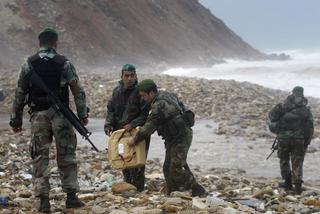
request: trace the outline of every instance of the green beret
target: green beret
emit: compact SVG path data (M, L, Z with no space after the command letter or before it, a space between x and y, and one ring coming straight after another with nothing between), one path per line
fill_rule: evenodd
M150 89L157 88L157 86L153 80L151 79L146 79L141 81L137 84L139 85L137 86L139 91L141 91L148 92L152 90Z
M126 71L135 72L136 70L135 66L131 64L126 64L122 67L122 71Z
M44 29L39 32L38 37L39 39L41 35L45 33L50 33L55 35L58 36L58 34L56 30L52 28L48 27L45 27Z
M292 93L295 95L303 95L304 90L303 87L299 86L297 86L293 88Z

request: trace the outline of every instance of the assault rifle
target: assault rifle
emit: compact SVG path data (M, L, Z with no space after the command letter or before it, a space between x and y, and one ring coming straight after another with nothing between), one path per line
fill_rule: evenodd
M73 126L83 137L86 140L90 143L92 147L95 151L99 152L99 151L89 138L90 134L92 133L88 131L85 126L83 126L78 117L72 112L70 108L63 103L62 102L45 84L38 74L33 70L31 76L31 82L39 87L47 94L48 100L50 100L52 104L53 105L49 108L52 108L54 112L60 111L65 117Z
M269 159L274 152L274 151L278 149L278 138L276 137L273 143L271 148L269 149L273 150L271 152L266 159L267 161Z

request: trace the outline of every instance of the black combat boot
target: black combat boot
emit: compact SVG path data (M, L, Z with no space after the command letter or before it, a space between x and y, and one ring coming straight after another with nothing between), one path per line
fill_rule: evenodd
M198 196L199 197L205 197L209 194L208 193L200 184L196 183L197 184L192 185L192 196L194 197Z
M80 200L76 195L76 193L67 193L66 208L78 208L83 206L86 205L82 202Z
M302 192L302 187L301 183L295 183L294 185L294 189L293 190L295 194L300 195Z
M47 196L40 195L40 205L38 211L41 212L46 213L50 213L50 206L49 197Z
M280 182L278 186L281 188L283 188L288 191L293 189L291 178L287 178L289 179L285 179L285 181L281 183Z

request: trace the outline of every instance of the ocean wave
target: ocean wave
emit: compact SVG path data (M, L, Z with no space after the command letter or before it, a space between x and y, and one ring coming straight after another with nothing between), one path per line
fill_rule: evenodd
M164 74L178 76L182 76L195 77L209 79L221 79L234 80L243 82L245 81L261 85L269 88L278 89L286 91L290 91L294 86L299 85L304 87L306 96L320 97L320 51L292 50L286 50L278 53L285 53L291 55L291 60L279 61L272 60L256 61L249 61L233 59L225 59L225 63L217 64L207 68L172 68L162 73Z

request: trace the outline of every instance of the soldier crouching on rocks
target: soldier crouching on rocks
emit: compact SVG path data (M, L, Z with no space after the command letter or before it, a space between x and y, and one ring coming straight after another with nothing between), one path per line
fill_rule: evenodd
M288 96L284 102L277 105L269 112L269 119L274 123L272 131L277 134L278 142L278 156L280 160L280 165L281 175L285 182L278 185L287 190L291 190L293 189L296 194L301 194L302 191L303 163L307 148L311 141L314 129L313 124L313 119L310 107L307 106L308 101L303 94L303 88L297 85L293 90L291 95ZM291 161L291 169L290 169L290 159ZM291 185L294 184L294 187Z
M82 124L85 125L88 123L88 115L85 92L81 86L75 68L64 56L60 55L56 52L58 38L58 34L53 28L46 28L38 34L40 46L38 52L34 55L28 58L21 68L17 84L10 123L11 128L15 132L20 132L22 126L23 110L27 96L30 109L31 135L31 156L33 160L33 180L35 196L40 198L39 212L50 213L49 193L50 189L48 163L49 165L49 152L53 136L55 138L57 153L57 163L59 170L63 191L67 193L66 208L77 208L86 205L75 195L79 190L79 185L77 179L77 167L76 152L77 140L72 126L62 114L57 111L50 115L49 114L52 104L45 92L31 81L31 75L33 71L40 77L49 90L56 94L67 107L69 103L69 86L74 97L78 115Z
M121 74L121 80L119 81L119 85L114 88L111 99L108 101L107 110L107 114L104 126L104 130L106 135L110 136L112 132L121 129L125 129L127 132L138 126L142 126L145 122L148 116L149 107L141 98L138 91L137 86L138 81L137 80L136 69L134 65L130 64L126 64L122 67ZM135 168L128 169L124 169L123 174L125 182L132 184L137 187L137 191L143 191L145 182L145 167L144 166ZM146 155L148 152L150 141L150 136L146 138Z
M151 110L146 122L134 138L128 143L133 145L151 135L156 129L160 136L162 136L165 141L166 154L163 169L167 187L167 193L169 194L174 191L192 190L192 196L207 196L207 191L199 184L198 184L191 171L186 161L188 152L192 141L192 130L188 123L183 119L182 114L186 108L180 100L173 93L158 91L157 86L151 79L147 79L140 82L138 85L139 92L141 96L146 102L151 104Z

